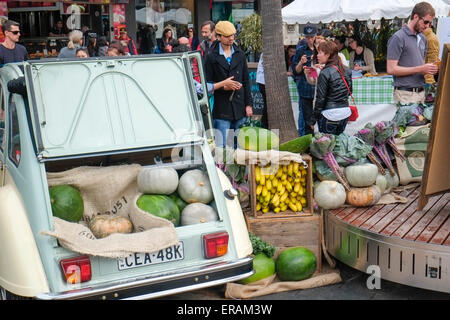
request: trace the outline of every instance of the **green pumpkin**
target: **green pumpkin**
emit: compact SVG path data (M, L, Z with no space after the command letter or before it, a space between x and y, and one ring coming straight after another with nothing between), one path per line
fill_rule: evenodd
M163 195L151 195L143 194L138 198L136 203L138 207L142 210L146 212L154 215L168 220L172 222L176 228L180 223L180 212L178 207L174 201L170 197Z
M79 222L83 216L84 208L84 203L81 195L79 191L73 187L69 185L58 185L50 188L49 191L52 210L54 216L70 222Z
M240 148L243 149L253 151L263 151L273 149L277 149L279 145L279 137L273 132L269 130L263 128L255 127L244 127L239 130L237 141Z

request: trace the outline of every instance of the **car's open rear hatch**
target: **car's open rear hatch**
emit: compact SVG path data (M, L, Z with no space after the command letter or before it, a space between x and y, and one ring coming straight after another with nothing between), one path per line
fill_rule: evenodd
M60 61L56 60L25 62L25 74L37 149L40 159L57 158L78 155L94 154L127 149L135 149L194 142L202 139L203 129L195 95L189 60L186 55L150 56Z

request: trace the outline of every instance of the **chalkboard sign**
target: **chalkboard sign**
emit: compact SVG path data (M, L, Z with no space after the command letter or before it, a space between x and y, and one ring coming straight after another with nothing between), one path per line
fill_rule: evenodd
M249 67L249 74L251 93L253 101L253 111L254 115L262 115L263 113L264 105L264 101L262 93L259 91L259 87L257 83L256 82L256 68L253 68Z

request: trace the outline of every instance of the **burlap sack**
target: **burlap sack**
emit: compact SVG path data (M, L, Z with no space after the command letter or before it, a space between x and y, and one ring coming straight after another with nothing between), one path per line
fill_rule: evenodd
M400 152L406 157L406 161L402 161L398 156L395 156L399 179L400 184L405 185L414 182L420 182L422 178L430 130L430 124L422 126L412 126L406 127L405 133L399 138L395 138L395 143Z
M236 163L242 165L253 164L257 164L260 166L264 166L270 164L274 164L287 165L291 162L297 162L302 164L308 166L307 162L303 160L300 154L283 151L273 150L261 151L257 152L240 149L236 149L234 156Z
M153 252L177 244L178 240L174 225L170 221L150 214L143 211L136 206L136 200L142 194L138 191L137 182L137 175L141 169L141 165L122 165L106 167L81 167L57 173L47 173L49 187L62 184L68 184L78 189L83 197L84 205L83 219L78 223L73 223L54 217L54 231L42 231L42 234L49 235L57 238L61 245L69 250L83 254L114 258L124 257L136 252L140 253ZM101 214L108 214L128 217L132 222L134 229L133 233L127 234L114 234L102 239L96 239L88 227L88 223L94 216Z
M232 299L249 299L270 294L294 290L298 290L314 288L338 283L342 281L339 271L325 267L321 273L316 272L312 277L301 281L280 281L275 274L269 277L260 280L250 284L245 285L237 283L229 283L226 285L225 298Z

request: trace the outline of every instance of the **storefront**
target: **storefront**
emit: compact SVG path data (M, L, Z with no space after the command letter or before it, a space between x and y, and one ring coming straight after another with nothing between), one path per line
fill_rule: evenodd
M232 1L227 0L134 0L135 8L136 32L151 26L155 32L156 39L161 38L165 28L169 27L172 29L174 38L188 35L188 29L193 27L197 36L201 41L200 27L203 22L207 20L211 20L215 22L222 20L231 21L239 27L239 23L247 16L255 12L257 5L257 1L251 0Z
M0 0L0 23L9 19L19 22L21 26L21 43L26 46L31 58L57 56L59 50L67 44L70 30L75 29L88 30L98 36L105 36L110 40L118 36L120 29L126 28L139 47L139 34L143 28L151 26L155 29L155 39L161 38L164 28L169 27L173 30L173 37L187 36L189 27L193 27L201 41L200 26L206 20L218 21L223 20L231 21L238 26L243 19L257 10L257 1L251 0L236 1L202 0L66 0L22 1ZM58 21L62 21L62 29L57 29ZM0 42L4 35L0 32ZM56 34L52 31L57 30Z
M110 0L60 1L12 1L8 0L1 3L3 21L7 19L16 21L20 23L21 33L21 37L20 42L25 45L31 58L35 58L57 56L59 50L67 44L68 40L68 34L71 29L81 29L88 30L98 36L103 35L107 35L110 18Z
M240 23L245 17L254 13L257 1L249 0L240 1L220 0L214 0L212 4L212 20L215 21L227 20L236 23Z

